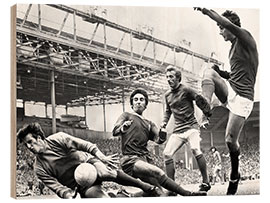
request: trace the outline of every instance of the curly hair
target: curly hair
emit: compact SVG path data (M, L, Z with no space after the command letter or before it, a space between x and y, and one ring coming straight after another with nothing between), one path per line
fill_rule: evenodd
M20 128L17 134L17 137L21 143L25 137L30 133L31 133L34 138L37 139L38 135L39 136L43 139L45 139L45 136L43 131L39 123L35 122L36 123L32 123L24 125L21 129Z
M137 94L141 94L145 97L146 107L148 104L148 95L146 91L142 89L137 89L133 91L130 97L130 104L132 107L133 103L133 97Z
M227 18L229 20L234 24L240 27L241 27L241 24L239 16L234 12L229 10L227 10L221 15Z

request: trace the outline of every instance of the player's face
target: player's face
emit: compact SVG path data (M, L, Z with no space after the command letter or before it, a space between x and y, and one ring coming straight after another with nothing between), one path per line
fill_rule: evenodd
M146 101L144 95L143 95L139 93L137 94L135 94L133 98L133 105L132 107L134 111L135 112L141 115L146 108Z
M169 85L171 89L175 89L179 86L180 80L179 82L179 78L176 77L176 72L174 71L168 71L166 74L166 78Z
M220 30L220 35L223 36L224 40L227 41L232 41L235 37L229 30L221 26L219 26Z
M38 136L38 137L36 140L30 132L24 139L25 146L33 153L35 154L42 153L45 148L45 145L43 140Z

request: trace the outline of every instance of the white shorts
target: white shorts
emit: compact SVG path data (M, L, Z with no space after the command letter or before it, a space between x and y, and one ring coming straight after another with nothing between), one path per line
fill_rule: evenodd
M216 172L221 170L221 165L216 165L214 168L213 173L217 173Z
M200 149L200 143L201 139L200 135L200 131L196 129L190 129L183 133L174 133L170 136L173 137L169 139L180 140L181 140L185 142L185 143L189 143L191 149Z
M232 88L229 82L227 81L225 81L228 88L228 93L227 102L224 104L223 105L230 110L230 112L239 116L245 117L246 120L249 116L253 108L253 101L238 95Z

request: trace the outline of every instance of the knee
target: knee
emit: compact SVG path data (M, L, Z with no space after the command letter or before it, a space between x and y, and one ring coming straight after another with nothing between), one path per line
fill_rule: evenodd
M116 170L110 170L106 167L102 167L100 168L96 168L97 170L97 174L100 179L105 180L110 179L108 180L114 179L117 175L117 174Z
M234 152L239 150L240 147L238 142L237 141L233 141L232 138L231 140L229 135L228 138L226 136L226 144L230 152Z
M108 171L103 169L97 169L97 173L99 178L102 179L108 178L110 175Z
M173 153L172 153L165 149L163 152L163 155L165 160L169 160L173 158Z
M133 169L133 174L138 177L145 177L149 178L150 177L154 178L158 178L166 173L161 169L155 165L147 163L147 162L142 161L138 161L134 164Z
M196 157L202 154L201 150L198 148L192 148L191 150L193 155Z
M230 146L233 141L233 135L230 133L226 133L225 138L226 145L229 147L229 144Z
M213 78L215 76L216 72L211 68L206 68L203 73L203 78Z
M154 171L153 169L153 174L155 178L159 178L165 174L165 172L159 168L157 167Z
M161 176L165 174L165 172L161 169L158 167L154 165L151 166L151 167L147 169L148 171L148 175L153 177L157 179L161 177Z

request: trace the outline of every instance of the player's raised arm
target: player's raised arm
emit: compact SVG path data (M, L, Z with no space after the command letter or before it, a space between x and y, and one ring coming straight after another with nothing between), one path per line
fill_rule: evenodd
M216 22L217 22L217 25L221 28L226 28L242 41L247 42L251 47L256 48L256 44L251 35L248 31L242 28L241 27L240 19L238 22L237 18L238 18L237 14L232 11L227 10L226 12L221 15L219 14L215 11L211 9L204 8L198 7L194 7L194 10L200 11L205 15L206 15ZM235 19L233 19L234 23L232 23L227 17L226 19L226 15L230 15L231 16L235 15Z
M225 26L229 26L230 22L230 21L223 17L213 10L211 9L204 8L198 7L194 7L194 11L195 10L202 12L202 14L206 15L208 16L219 24L225 27Z

